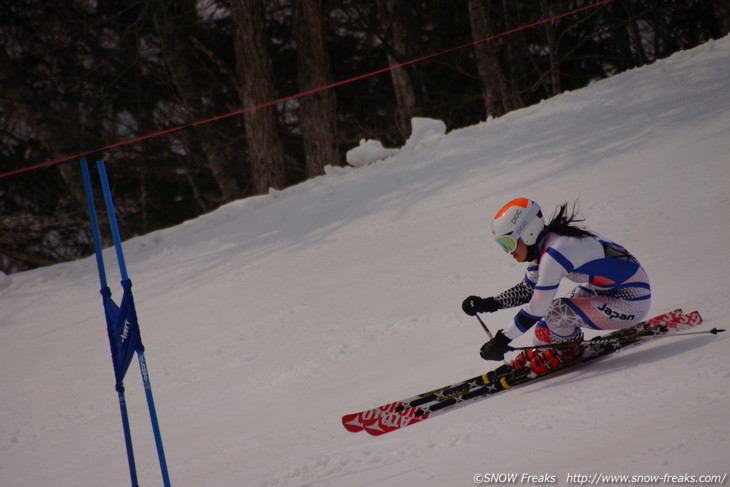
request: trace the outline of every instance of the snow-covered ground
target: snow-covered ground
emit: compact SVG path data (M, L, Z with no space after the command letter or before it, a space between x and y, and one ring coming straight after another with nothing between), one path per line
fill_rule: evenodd
M557 204L578 200L589 227L629 247L652 276L653 313L679 307L701 310L708 328L730 326L730 37L487 122L445 134L440 123L419 120L410 143L392 152L367 141L348 155L359 168L329 168L328 174L287 190L236 202L181 226L124 242L173 486L468 486L479 473L512 473L554 476L557 484L567 484L569 474L682 475L723 475L730 471L730 341L723 335L661 340L544 382L516 390L382 437L348 433L339 422L342 415L479 374L493 366L478 357L485 331L459 308L468 294L492 295L518 282L525 271L492 241L489 224L493 215L507 200L524 195L539 201L549 215ZM11 487L130 485L94 258L0 278L0 485ZM140 485L162 485L138 364L134 361L125 379ZM121 296L113 249L104 253L114 296ZM493 331L505 326L513 311L484 316ZM373 163L373 152L388 156Z

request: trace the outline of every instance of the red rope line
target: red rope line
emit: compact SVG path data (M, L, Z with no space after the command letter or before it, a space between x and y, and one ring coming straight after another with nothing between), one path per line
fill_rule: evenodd
M437 52L343 80L266 102L258 105L245 108L224 114L132 138L116 142L99 148L10 171L0 174L0 178L2 178L61 163L66 162L72 159L81 158L99 152L134 143L183 130L192 127L216 121L274 105L309 95L374 76L402 67L420 62L453 52L487 41L499 38L562 18L610 3L615 0L602 0L595 3L511 29L502 32L491 36Z

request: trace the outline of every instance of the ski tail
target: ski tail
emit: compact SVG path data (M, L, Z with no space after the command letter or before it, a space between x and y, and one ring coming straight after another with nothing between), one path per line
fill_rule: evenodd
M364 430L364 423L379 416L394 413L404 405L400 400L392 403L386 404L379 407L351 414L343 415L342 420L343 425L349 432L356 432Z

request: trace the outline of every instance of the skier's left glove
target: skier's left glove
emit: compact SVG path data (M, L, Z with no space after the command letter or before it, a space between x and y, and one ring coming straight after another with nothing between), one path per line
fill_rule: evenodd
M469 296L462 302L462 308L465 313L470 316L474 316L478 313L494 312L500 309L500 305L494 297L482 298L478 296Z
M508 337L504 335L503 331L499 330L496 334L493 339L486 343L481 347L480 354L483 359L488 360L494 360L496 361L503 360L505 353L514 349L508 344L512 341Z

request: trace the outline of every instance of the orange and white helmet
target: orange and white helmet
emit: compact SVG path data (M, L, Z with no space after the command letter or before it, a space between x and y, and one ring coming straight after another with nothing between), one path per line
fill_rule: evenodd
M505 251L512 252L516 249L518 240L521 239L528 246L535 244L540 234L545 227L543 216L540 206L536 202L526 198L518 198L509 202L496 214L492 223L492 231L496 240Z

